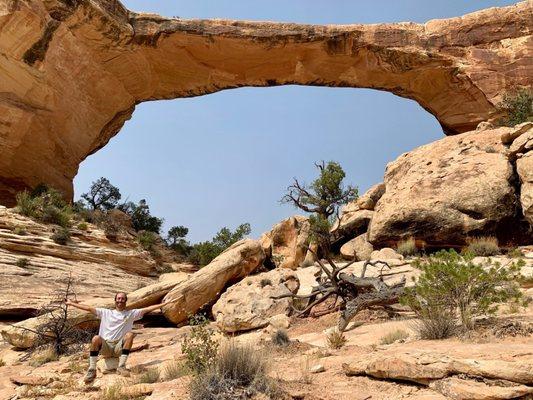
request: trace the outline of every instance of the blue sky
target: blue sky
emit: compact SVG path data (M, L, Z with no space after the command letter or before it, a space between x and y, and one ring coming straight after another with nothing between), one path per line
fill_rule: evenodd
M308 183L316 177L315 160L334 160L340 162L347 174L346 182L358 186L361 193L373 184L382 181L386 164L401 154L423 144L442 138L443 134L436 120L416 103L385 92L363 89L287 86L271 88L243 88L224 91L201 97L142 103L138 105L132 118L107 146L83 162L75 179L75 197L88 190L90 183L103 175L120 188L123 198L135 201L146 198L153 214L165 219L164 230L174 225L185 225L190 229L188 238L193 242L210 239L223 225L232 229L241 223L248 222L252 225L252 237L257 237L283 218L298 213L292 206L279 204L279 200L294 176ZM125 0L128 9L184 18L217 18L283 21L323 24L370 23L407 21L424 22L431 19L457 16L483 8L513 4L509 1L471 0L467 1L387 0L361 1L333 0L273 0L266 2L253 2L249 0L174 1L162 0Z

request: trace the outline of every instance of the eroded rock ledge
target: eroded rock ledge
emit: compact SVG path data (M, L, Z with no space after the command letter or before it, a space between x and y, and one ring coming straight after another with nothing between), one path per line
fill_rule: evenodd
M118 1L0 0L0 149L0 203L12 206L15 192L45 181L72 196L72 180L81 161L105 145L131 116L137 104L143 101L203 95L226 89L247 86L268 86L292 84L340 87L360 87L384 90L415 100L438 119L446 132L452 134L471 130L481 121L495 119L498 115L495 105L508 88L529 85L533 70L530 60L532 43L531 32L533 13L530 1L508 7L487 9L461 17L418 24L413 23L324 26L261 22L168 19L153 15L128 12Z

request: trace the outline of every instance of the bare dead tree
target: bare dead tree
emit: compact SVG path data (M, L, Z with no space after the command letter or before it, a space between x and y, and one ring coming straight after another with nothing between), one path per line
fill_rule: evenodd
M35 352L51 347L56 355L60 355L70 353L81 350L84 345L88 342L94 333L91 329L84 329L77 324L68 319L69 307L65 302L66 299L74 299L76 302L76 295L72 288L73 284L72 275L71 273L66 280L64 289L59 289L52 294L52 300L47 304L37 310L36 316L43 317L44 322L34 329L15 325L11 326L32 333L36 336L33 346L27 349L28 356Z
M343 188L342 181L345 176L344 172L338 163L332 162L327 164L323 162L314 165L319 169L320 175L310 186L301 185L295 178L293 184L288 187L286 195L282 198L282 202L289 203L302 210L311 213L310 220L311 240L317 251L313 251L313 246L308 246L308 250L313 253L320 271L317 281L318 285L313 288L310 294L301 296L290 294L274 297L278 299L290 297L306 301L307 305L301 310L293 310L301 316L308 316L311 310L331 298L335 299L326 311L341 310L338 326L339 331L344 331L351 319L362 309L376 306L385 307L398 302L405 285L405 279L396 285L390 286L384 282L383 270L391 267L384 261L366 261L359 277L344 271L357 260L355 259L343 266L337 266L330 254L332 238L339 234L342 219L339 215L339 207L357 198L357 189L350 186ZM381 269L377 277L365 277L368 266Z

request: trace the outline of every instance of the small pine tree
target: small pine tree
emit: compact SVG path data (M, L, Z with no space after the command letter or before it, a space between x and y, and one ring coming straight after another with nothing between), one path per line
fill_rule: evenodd
M82 199L84 199L93 210L109 210L115 208L121 198L121 194L118 188L111 184L107 178L102 177L92 183L89 192L81 195Z

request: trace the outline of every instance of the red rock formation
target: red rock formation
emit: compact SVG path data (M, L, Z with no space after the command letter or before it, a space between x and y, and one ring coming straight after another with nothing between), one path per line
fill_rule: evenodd
M269 86L290 84L372 88L389 91L403 97L414 99L438 119L446 132L451 134L471 130L481 121L497 117L496 104L505 90L518 85L530 85L533 72L531 61L531 29L533 18L531 2L523 2L509 7L488 9L457 18L430 21L425 24L404 23L394 24L326 26L252 22L166 19L155 15L131 13L115 0L72 1L0 0L0 149L0 203L12 205L15 192L45 181L72 197L72 180L81 161L105 145L131 116L137 104L143 101L203 95L225 89L247 86Z

